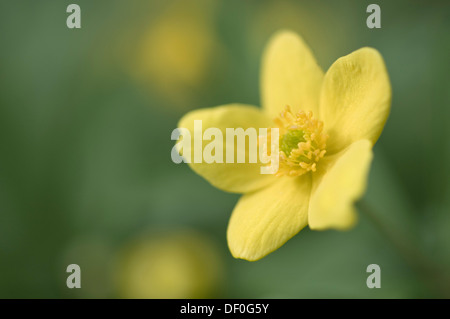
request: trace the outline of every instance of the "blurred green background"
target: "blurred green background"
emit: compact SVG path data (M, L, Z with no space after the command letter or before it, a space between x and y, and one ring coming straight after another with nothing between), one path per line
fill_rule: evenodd
M0 298L332 298L438 298L450 296L450 197L449 60L450 7L447 1L210 1L181 0L173 1L4 0L0 4ZM366 45L377 48L385 58L393 89L392 113L377 145L364 203L372 208L361 212L359 224L349 232L303 230L279 250L255 263L233 259L226 245L227 222L239 196L225 193L211 186L185 165L176 165L170 160L171 133L180 117L189 110L235 102L259 105L259 65L264 46L273 31L286 27L300 33L312 49L324 71L338 58ZM381 6L382 29L366 28L366 7L372 2ZM81 6L82 29L66 28L67 6L75 2ZM66 266L72 263L80 265L82 289L66 288ZM381 267L381 289L366 288L366 267L373 262Z

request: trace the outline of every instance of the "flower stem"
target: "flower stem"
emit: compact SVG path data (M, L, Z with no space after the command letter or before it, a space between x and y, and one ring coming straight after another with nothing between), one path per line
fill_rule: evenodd
M386 238L391 242L393 246L399 253L402 258L414 271L425 285L439 298L450 298L450 277L445 272L440 265L426 257L423 252L419 250L418 246L407 240L405 236L402 236L401 232L386 224L365 200L362 200L357 203L359 210L365 214L382 234Z

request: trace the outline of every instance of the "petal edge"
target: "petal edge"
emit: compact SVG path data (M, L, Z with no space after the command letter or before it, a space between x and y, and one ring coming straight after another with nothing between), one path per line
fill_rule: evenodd
M317 117L319 114L319 101L320 91L323 79L323 71L318 65L312 52L302 38L297 34L291 31L281 30L272 37L264 52L262 64L261 77L261 94L262 106L266 113L272 118L278 117L281 112L288 104L295 113L300 110L307 111L312 111Z
M301 177L280 177L276 183L259 191L242 196L235 208L230 219L227 232L228 245L232 254L235 258L239 258L254 261L258 260L282 246L287 241L295 235L307 225L308 213L308 206L311 187L311 179L309 174Z
M266 128L270 126L271 122L259 108L253 106L238 104L227 105L210 108L194 110L186 114L179 122L178 127L189 129L191 140L190 144L191 156L189 166L198 174L204 178L214 186L224 191L236 193L245 193L259 189L269 184L275 177L272 175L264 175L260 173L260 163L249 163L248 157L249 149L247 141L245 152L246 158L245 163L225 163L226 149L225 134L226 128L242 128L245 130L252 127L258 132L258 128ZM223 144L223 163L206 163L203 159L203 163L194 163L194 152L195 147L194 136L194 120L202 120L202 136L207 128L217 128L222 132ZM202 154L205 150L205 147L213 141L203 141L202 150Z
M382 56L376 49L365 47L338 59L325 74L320 101L320 117L323 121L329 134L328 146L328 154L336 153L358 140L366 139L375 144L381 133L390 112L391 96L391 89L388 74Z
M309 227L314 230L321 230L331 228L343 230L351 228L356 222L357 216L353 206L354 201L361 197L364 192L372 158L371 142L367 140L361 140L354 143L338 154L328 157L319 169L313 176L313 188L309 208Z

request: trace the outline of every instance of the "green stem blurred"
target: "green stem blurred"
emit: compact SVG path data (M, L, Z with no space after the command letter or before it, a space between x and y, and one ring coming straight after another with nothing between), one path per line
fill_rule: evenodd
M450 298L450 277L439 264L431 260L410 240L403 236L401 232L396 230L392 227L384 222L368 203L364 200L362 200L356 204L361 211L370 219L375 226L382 234L386 238L391 242L393 246L404 260L413 270L421 280L430 290L434 292L437 298Z

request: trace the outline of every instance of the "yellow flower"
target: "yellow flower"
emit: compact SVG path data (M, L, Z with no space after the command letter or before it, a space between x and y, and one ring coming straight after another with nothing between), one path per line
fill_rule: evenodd
M135 58L131 61L131 71L136 78L145 84L149 83L159 93L179 107L183 100L186 107L186 101L193 99L193 94L206 79L208 71L212 64L214 55L218 55L219 44L214 30L213 20L215 9L214 3L206 0L192 1L177 0L170 2L167 6L150 25L145 32Z
M228 192L243 193L232 213L227 232L228 245L234 257L252 261L257 260L276 250L307 225L314 230L332 228L344 230L354 225L357 218L352 204L364 193L372 155L372 147L380 135L389 114L391 95L390 83L383 59L377 50L365 47L337 60L325 74L318 65L310 49L298 35L289 31L281 31L275 35L269 43L263 58L261 79L262 109L253 106L234 104L192 111L180 119L179 126L193 131L194 120L202 120L202 128L215 127L225 132L225 128L263 128L274 127L273 120L280 129L280 168L277 175L260 175L260 164L190 163L191 168L216 187Z
M176 299L209 298L214 296L222 282L223 272L222 260L216 252L215 244L206 236L200 233L189 230L183 230L176 233L155 233L139 236L129 243L119 252L114 272L119 297L137 299L157 299L161 298Z

